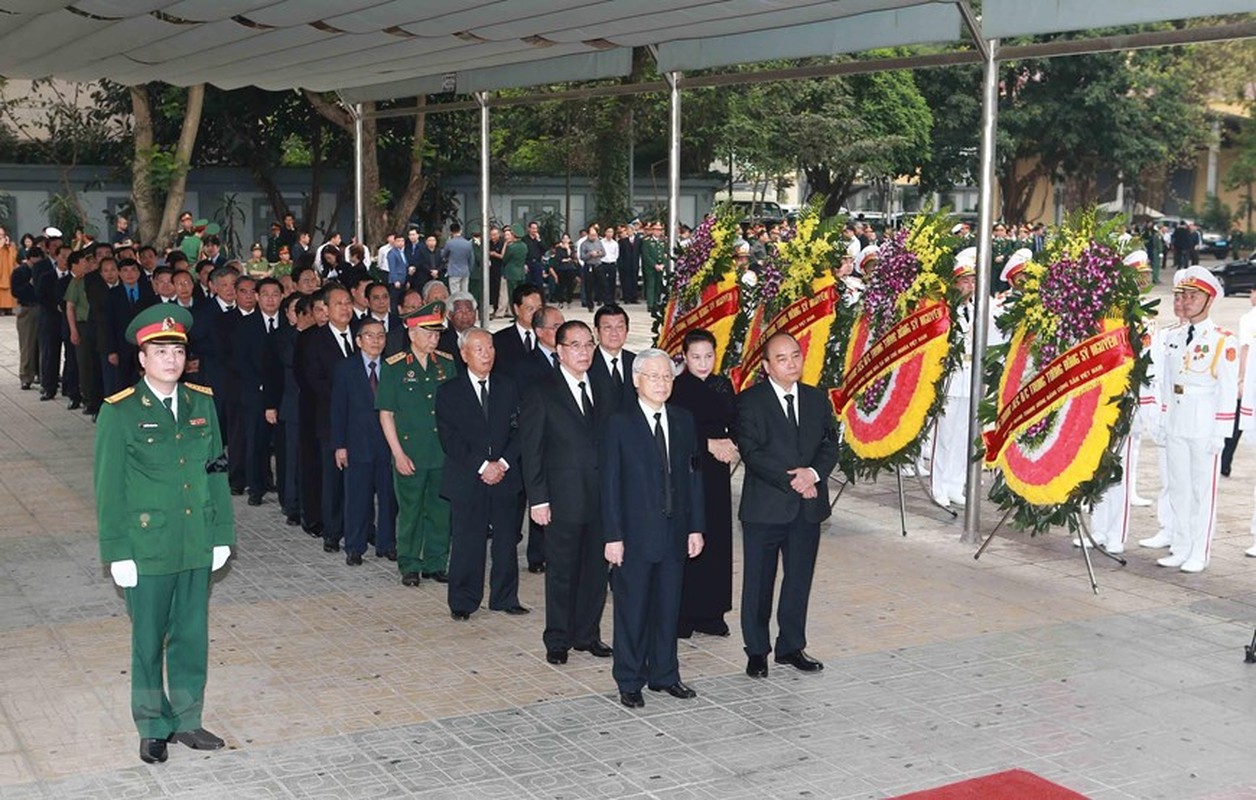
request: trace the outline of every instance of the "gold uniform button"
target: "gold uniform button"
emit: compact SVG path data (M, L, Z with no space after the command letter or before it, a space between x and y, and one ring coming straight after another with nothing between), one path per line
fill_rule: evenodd
M184 465L186 463L186 459L185 458L181 458L177 461L180 465Z
M148 513L142 513L139 517L140 526L144 528L148 527L151 518Z
M192 510L191 508L187 508L186 510L185 508L185 513L188 517L192 514Z
M184 483L183 487L185 491L190 491L190 483Z
M177 433L175 437L177 441L182 439L182 435L181 433Z

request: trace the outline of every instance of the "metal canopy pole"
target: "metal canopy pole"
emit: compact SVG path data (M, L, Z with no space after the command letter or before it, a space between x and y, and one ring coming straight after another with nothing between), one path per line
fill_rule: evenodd
M364 187L363 116L362 104L358 103L350 107L354 123L354 184L355 188L354 197L354 235L357 242L369 253L369 249L365 240L364 221L364 199L363 195Z
M968 413L968 451L971 456L973 444L981 430L977 411L984 394L983 364L988 334L992 259L992 236L995 171L994 158L998 103L998 44L997 40L984 41L985 67L984 71L979 183L978 262L974 302L975 316L973 327L971 389ZM975 542L979 539L980 505L982 494L982 460L970 460L968 466L963 541ZM973 34L979 36L979 27Z
M476 92L476 99L480 108L480 182L481 250L482 294L479 305L481 326L487 328L490 314L490 268L489 245L490 210L489 195L490 177L489 118L488 92Z
M668 258L675 252L678 236L679 212L680 173L681 105L680 85L681 73L672 71L667 76L670 87L669 163L668 192Z

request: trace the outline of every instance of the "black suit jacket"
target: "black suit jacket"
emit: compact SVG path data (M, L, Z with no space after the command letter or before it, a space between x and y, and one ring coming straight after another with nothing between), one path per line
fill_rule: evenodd
M458 341L458 334L451 325L441 333L437 349L452 356L459 370L459 374L466 373L466 365L461 353Z
M298 337L295 358L295 375L300 391L303 427L306 420L313 420L313 432L320 441L329 442L331 435L331 398L336 367L346 358L338 341L339 336L329 324L308 328Z
M684 409L670 404L666 406L669 472L665 474L653 433L653 422L646 417L636 402L609 417L601 453L601 504L604 542L624 542L625 557L650 562L686 559L688 534L705 530L703 490L695 425L692 415ZM665 513L665 481L670 482L672 499L670 516Z
M549 502L553 521L599 526L601 515L599 468L598 454L605 423L605 414L595 392L591 398L595 408L591 420L584 417L562 376L554 373L532 387L523 389L520 420L522 475L529 504L533 506Z
M516 372L520 365L529 355L517 330L516 326L513 324L493 334L494 346L496 356L494 372L501 372L515 379L516 383L520 382ZM536 338L533 333L534 347Z
M436 416L439 439L446 458L440 488L440 495L453 502L485 502L491 497L515 497L522 489L519 420L520 396L516 384L506 375L491 375L488 384L489 400L487 417L483 413L473 376L461 371L456 378L441 385L436 392ZM486 485L477 474L482 464L504 458L509 467L501 482L493 486Z
M228 335L230 328L226 318L230 312L224 312L217 299L210 298L192 306L193 326L189 334L188 355L199 362L198 371L188 376L195 382L204 384L225 395L229 378L227 363L231 347Z
M138 313L156 302L155 296L150 286L141 279L137 284L138 299L134 304L129 300L125 286L120 283L108 291L105 308L106 321L101 351L105 353L119 353L120 357L124 357L135 352L134 343L126 340L125 332L130 323Z
M375 406L375 395L370 386L368 372L360 354L355 352L352 357L341 359L336 365L333 377L330 412L330 445L335 449L347 448L349 464L391 462L391 452L384 435ZM382 355L377 364L377 376L382 365Z
M738 518L743 522L770 524L791 523L801 512L804 522L816 523L830 516L827 480L838 459L838 448L831 405L821 390L801 383L797 384L796 410L799 427L793 429L768 379L741 392L738 399L738 446L746 469ZM790 487L789 468L810 467L818 474L817 497L806 501Z
M615 393L610 371L610 365L604 358L600 348L595 351L589 374L600 395L606 397L611 406L608 410L611 414L624 408L636 408L637 396L632 377L632 367L635 355L626 349L621 351L620 360L620 371L624 381L622 392Z
M267 333L265 319L259 309L241 318L238 313L231 331L231 361L234 366L238 383L239 398L242 405L262 409L278 409L282 401L284 388L283 369L279 356L279 342L287 322L280 315L275 333Z

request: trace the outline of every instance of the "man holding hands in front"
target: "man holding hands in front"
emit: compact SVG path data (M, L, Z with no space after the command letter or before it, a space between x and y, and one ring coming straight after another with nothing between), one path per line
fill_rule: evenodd
M837 437L833 425L831 406L821 390L800 382L803 358L799 343L788 333L776 333L766 344L763 367L768 379L742 392L738 401L740 425L739 447L746 470L739 513L743 526L744 574L740 621L748 659L747 674L758 679L768 675L767 655L771 650L769 627L778 559L784 563L774 661L808 672L820 671L824 665L806 655L806 614L822 521L831 516L826 482L838 459Z
M601 458L604 557L613 567L611 581L614 594L614 653L613 674L620 691L620 703L630 708L643 707L642 686L685 700L697 694L680 680L677 653L677 629L685 559L697 557L703 549L704 508L695 423L687 410L667 404L673 385L672 362L667 352L651 348L636 356L632 369L638 400L609 418Z

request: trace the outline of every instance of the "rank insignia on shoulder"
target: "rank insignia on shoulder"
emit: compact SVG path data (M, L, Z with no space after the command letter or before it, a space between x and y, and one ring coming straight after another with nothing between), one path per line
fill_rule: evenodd
M111 404L116 403L130 396L135 393L135 387L133 386L122 390L106 398L104 402Z
M402 361L406 358L406 354L404 351L395 354L385 359L385 364L394 365Z
M452 361L454 357L450 354L440 350L436 350L435 353L436 355Z
M184 385L189 389L213 397L213 392L212 388L198 384L189 382L185 382Z

